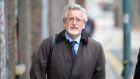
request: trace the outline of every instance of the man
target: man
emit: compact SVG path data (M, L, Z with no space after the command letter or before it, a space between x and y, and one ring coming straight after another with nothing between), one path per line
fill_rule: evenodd
M140 79L140 49L139 51L138 60L135 71L134 75L134 79Z
M85 33L82 33L82 31L85 27L85 24L87 20L87 15L84 8L83 9L80 5L74 4L69 4L65 7L63 17L63 23L65 30L64 30L60 33L56 35L55 42L54 46L53 47L52 52L50 52L52 46L51 43L52 42L51 37L48 38L43 41L38 51L33 57L32 61L32 65L30 73L30 79L46 79L46 73L47 75L47 79L105 79L105 58L101 44L94 40L90 38L87 37ZM51 57L48 57L50 53L52 53ZM50 62L49 64L48 66L48 62Z

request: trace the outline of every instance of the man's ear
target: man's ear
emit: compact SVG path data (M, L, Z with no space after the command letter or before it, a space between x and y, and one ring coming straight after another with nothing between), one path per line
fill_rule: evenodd
M64 26L66 23L66 21L64 19L63 22Z
M63 26L66 27L66 20L63 19Z
M86 25L86 24L85 22L82 29L84 29Z
M66 22L66 18L63 18L63 22Z

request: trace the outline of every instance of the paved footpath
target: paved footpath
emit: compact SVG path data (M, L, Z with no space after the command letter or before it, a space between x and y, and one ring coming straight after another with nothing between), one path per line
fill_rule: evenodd
M102 44L104 48L106 59L106 79L123 79L121 75L122 73L123 67L122 63L123 57L123 33L121 29L111 29L109 30L104 30L95 32L95 35L92 37L96 40L102 43ZM131 52L132 56L131 58L132 62L132 78L133 76L133 72L134 74L135 67L137 60L138 49L140 46L140 31L138 31L132 30L131 35L131 40L132 54Z

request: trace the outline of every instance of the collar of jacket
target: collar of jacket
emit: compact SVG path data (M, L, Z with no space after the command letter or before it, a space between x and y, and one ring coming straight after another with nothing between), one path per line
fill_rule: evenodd
M66 30L63 30L63 31L56 35L56 43L58 43L63 40L66 40L65 35ZM82 31L81 36L81 41L79 42L81 42L85 45L87 45L88 41L88 36L84 33L86 32Z

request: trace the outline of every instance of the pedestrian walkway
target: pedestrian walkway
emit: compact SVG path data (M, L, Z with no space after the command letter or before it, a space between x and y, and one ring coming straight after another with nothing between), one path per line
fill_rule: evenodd
M100 30L96 31L94 36L92 37L96 40L101 42L103 46L105 51L106 61L107 62L106 65L106 79L122 79L122 75L123 67L122 63L123 59L123 31L120 29L112 29L114 28L107 30ZM136 58L138 53L138 47L140 47L140 37L137 35L140 35L140 31L132 30L131 35L131 40L132 54L131 52L132 56L132 77L133 75L133 74L137 60Z

